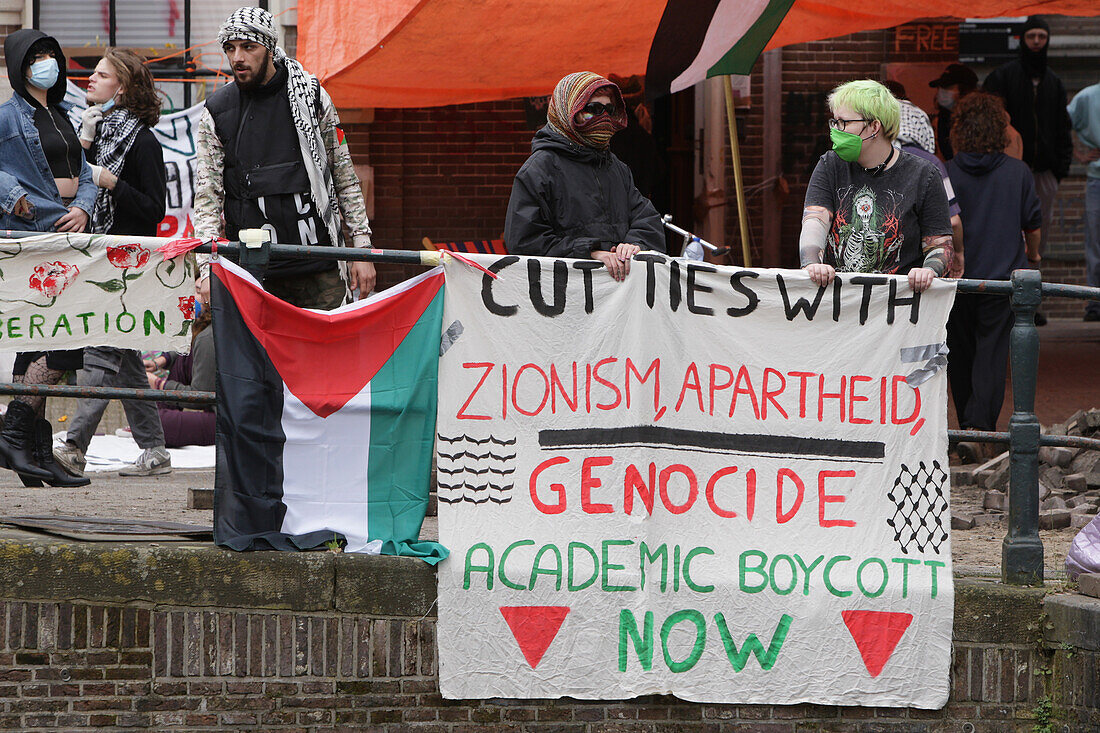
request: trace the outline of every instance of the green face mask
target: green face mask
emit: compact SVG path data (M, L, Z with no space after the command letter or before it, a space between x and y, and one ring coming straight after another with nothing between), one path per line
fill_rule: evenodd
M859 135L835 129L830 129L830 136L833 144L832 148L843 161L850 162L854 162L858 159L861 152L863 140Z

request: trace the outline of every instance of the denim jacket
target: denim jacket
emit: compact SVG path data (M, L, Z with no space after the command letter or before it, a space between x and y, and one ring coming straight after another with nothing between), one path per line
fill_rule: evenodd
M0 106L0 229L44 231L53 231L54 223L69 210L62 202L40 141L34 121L34 109L30 103L14 92L11 98ZM83 160L75 199L71 204L91 215L97 192L96 186L92 183L91 170L86 160ZM18 201L25 194L32 205L30 220L15 216L12 212ZM68 105L61 105L66 112Z

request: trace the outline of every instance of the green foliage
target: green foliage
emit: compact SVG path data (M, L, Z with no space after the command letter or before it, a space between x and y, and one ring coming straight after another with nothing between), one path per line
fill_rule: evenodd
M1037 701L1036 705L1032 709L1032 713L1035 721L1033 725L1033 733L1054 733L1053 711L1053 703L1050 697L1044 696Z
M97 286L106 292L112 293L121 291L125 289L125 285L122 280L115 278L107 281L94 281L88 280L89 283Z

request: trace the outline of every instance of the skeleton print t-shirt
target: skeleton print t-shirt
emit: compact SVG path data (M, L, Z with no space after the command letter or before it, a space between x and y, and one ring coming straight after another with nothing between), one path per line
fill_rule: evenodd
M832 150L821 157L811 177L804 206L821 206L830 212L831 220L826 247L826 261L842 272L903 274L924 263L926 238L952 234L947 200L939 173L930 162L901 151L899 160L890 168L876 176L869 175L858 163L845 163Z

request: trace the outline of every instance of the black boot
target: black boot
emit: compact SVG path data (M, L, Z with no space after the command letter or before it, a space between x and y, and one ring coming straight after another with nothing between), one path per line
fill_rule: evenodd
M36 488L43 486L41 479L34 478L26 474L17 474L25 487ZM0 468L7 468L7 462L1 454L0 457ZM3 416L0 416L0 432L2 432L4 422L3 420Z
M90 480L86 477L74 477L67 473L55 460L52 451L52 431L50 423L40 418L35 421L35 436L34 454L37 464L43 469L51 473L51 477L42 479L50 486L68 488L86 486L90 484Z
M12 400L9 404L3 427L0 431L0 461L6 467L21 474L25 474L29 477L43 480L53 478L53 473L37 465L34 454L35 442L35 414L34 409L22 402Z

